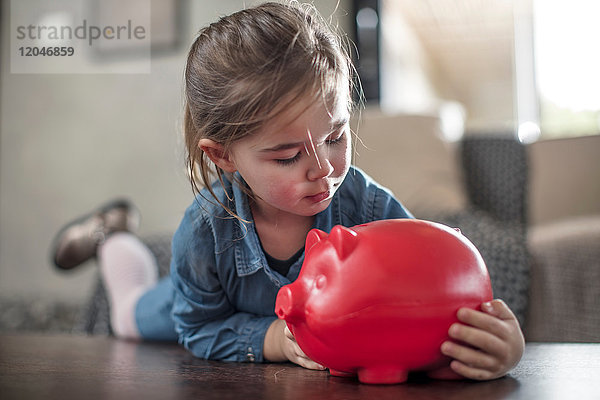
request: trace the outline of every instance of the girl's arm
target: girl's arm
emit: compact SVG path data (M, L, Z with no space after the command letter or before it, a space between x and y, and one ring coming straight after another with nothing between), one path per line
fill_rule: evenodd
M237 311L229 302L225 293L218 285L213 287L199 286L193 280L183 279L177 272L172 271L171 275L175 288L175 295L173 307L173 318L180 343L197 357L207 359L242 362L262 362L264 340L267 330L276 317L258 315L250 313ZM210 279L205 277L203 281Z
M241 282L234 269L231 271L221 263L233 263L235 256L232 249L231 254L216 249L218 239L216 231L226 236L232 234L221 226L214 227L216 223L226 224L227 220L209 218L210 213L194 203L186 212L182 221L173 238L170 276L174 287L172 315L180 342L196 356L201 358L243 362L251 361L258 362L263 361L263 347L266 331L276 318L274 314L269 315L268 310L264 313L242 312L235 306L236 299L229 298L233 289L228 290L222 285L229 284L233 287Z

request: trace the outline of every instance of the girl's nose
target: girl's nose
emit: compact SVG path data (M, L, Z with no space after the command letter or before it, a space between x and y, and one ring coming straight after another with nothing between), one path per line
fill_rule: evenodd
M308 171L307 175L309 180L316 180L321 179L328 176L332 173L334 169L329 159L326 154L321 154L317 153L312 155L311 165Z

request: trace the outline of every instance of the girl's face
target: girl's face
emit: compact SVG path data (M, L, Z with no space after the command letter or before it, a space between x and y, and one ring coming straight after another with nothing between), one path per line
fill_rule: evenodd
M330 203L332 198L344 179L349 169L351 156L349 116L345 102L341 98L329 104L319 101L308 106L303 101L291 110L282 114L271 123L255 134L235 142L230 149L230 158L239 172L251 189L257 201L255 205L262 216L273 216L283 212L301 216L312 216L326 209Z

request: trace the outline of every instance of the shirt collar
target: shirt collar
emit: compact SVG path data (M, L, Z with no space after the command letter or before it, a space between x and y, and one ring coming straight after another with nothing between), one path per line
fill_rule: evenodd
M232 191L235 204L235 211L239 217L248 222L236 221L236 233L234 237L242 238L235 243L235 263L238 276L245 276L250 275L263 268L274 282L279 285L290 282L282 282L279 275L270 270L260 243L260 240L255 229L253 217L250 209L248 196L240 186L245 184L244 180L238 172L234 172L234 180L239 183L231 182ZM339 202L339 188L328 208L316 215L313 227L328 232L336 225L341 223L341 210ZM293 280L297 277L304 258L303 254L298 261L293 264L288 275Z

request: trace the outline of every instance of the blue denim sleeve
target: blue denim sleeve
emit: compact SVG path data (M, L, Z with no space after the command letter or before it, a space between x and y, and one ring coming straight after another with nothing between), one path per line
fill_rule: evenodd
M239 312L230 304L226 292L221 284L217 268L217 256L215 252L215 242L210 225L200 216L193 217L188 211L173 239L173 251L171 269L171 276L175 289L175 294L172 315L180 343L196 356L201 358L231 361L240 361L263 362L263 344L266 331L276 317L268 317Z
M375 219L386 219L409 218L415 218L393 195L388 189L379 186L374 188L373 214Z
M391 191L378 183L363 171L356 167L352 167L347 177L348 185L344 187L346 191L344 208L348 209L345 213L358 212L361 216L361 220L355 223L355 224L385 219L414 218L412 214L396 199Z

